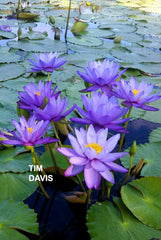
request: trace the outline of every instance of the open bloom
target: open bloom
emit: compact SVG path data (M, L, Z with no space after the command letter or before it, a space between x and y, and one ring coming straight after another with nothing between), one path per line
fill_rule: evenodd
M119 74L118 72L121 66L116 64L118 63L116 61L114 64L113 60L111 63L109 60L105 59L102 63L99 61L98 62L94 61L89 61L88 65L90 66L84 68L86 74L82 72L78 71L78 73L81 77L81 78L87 82L88 83L93 85L81 91L95 91L99 89L106 93L107 96L112 96L112 92L111 87L114 85L116 85L116 81L126 70L127 69L122 70Z
M42 109L36 108L38 107L33 106L33 110L34 110L39 120L40 119L47 120L56 122L66 117L75 107L75 106L67 110L66 109L69 102L68 100L67 102L65 96L62 100L60 97L60 94L57 99L54 96L50 98L50 99L46 106Z
M19 92L19 95L21 96L17 97L21 100L18 103L19 107L22 108L29 110L31 110L33 105L37 107L41 107L44 102L44 99L47 98L46 100L49 101L49 100L53 95L56 99L60 93L60 92L55 93L57 86L54 89L54 90L51 89L52 83L51 81L44 84L40 79L38 86L38 87L32 82L27 86L24 87L25 92Z
M13 135L6 135L7 140L2 140L2 143L9 145L16 145L33 146L37 144L45 144L55 142L59 141L58 140L58 139L53 138L51 139L50 137L42 138L44 134L47 130L47 126L49 125L49 121L44 121L42 120L38 122L37 120L36 122L36 116L34 115L30 116L30 117L27 122L23 115L20 118L20 123L14 120L12 120L13 124L15 127L17 131L11 132L9 132Z
M93 188L98 189L101 181L101 177L105 178L108 182L115 183L113 176L110 171L111 170L121 172L127 172L128 170L117 164L113 162L119 158L127 154L128 153L123 152L119 153L111 153L117 144L120 137L120 134L115 135L106 141L108 129L101 129L97 132L95 131L93 126L91 124L87 131L81 127L80 131L75 128L76 138L70 134L68 136L72 145L73 149L67 148L57 148L58 151L69 158L71 165L65 172L65 176L73 176L80 173L84 170L84 176L86 184L90 189Z
M12 29L11 28L9 25L1 25L0 28L0 30L4 31L11 32Z
M31 67L31 72L38 72L43 70L47 72L53 72L54 69L59 69L59 67L63 65L63 64L67 62L66 61L64 57L62 58L58 58L57 60L57 52L53 53L51 52L49 53L42 54L41 52L39 57L37 54L34 54L35 57L37 61L34 61L30 59L27 60L30 61L32 68Z
M144 79L139 85L138 83L134 77L131 77L130 81L129 82L125 81L122 79L117 83L117 87L114 87L115 95L115 96L126 100L122 102L127 106L133 106L137 108L141 108L145 110L154 111L160 110L158 109L144 104L158 100L161 96L159 96L159 92L155 94L149 95L152 92L153 86L152 84L147 84Z
M118 125L119 124L123 123L129 120L130 119L125 118L123 119L119 119L126 114L128 110L128 108L120 108L117 98L113 95L110 99L105 93L101 95L101 92L94 92L93 91L92 96L90 99L86 96L82 96L83 103L85 110L82 109L78 106L76 107L80 114L81 114L86 118L71 118L71 121L86 124L93 124L96 129L105 128L109 128L109 129L121 132L126 132L126 131L123 127Z

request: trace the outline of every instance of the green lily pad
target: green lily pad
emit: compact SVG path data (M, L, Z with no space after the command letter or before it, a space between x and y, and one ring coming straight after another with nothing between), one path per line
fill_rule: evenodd
M21 61L21 56L14 53L9 52L7 53L0 53L0 63L10 63L15 62L13 63L20 61Z
M115 23L117 24L113 23L115 24L103 24L98 26L99 29L105 29L103 30L107 29L107 30L111 29L113 32L118 33L119 33L119 35L122 33L131 33L136 31L137 29L135 26L126 24L121 24Z
M25 69L22 65L13 63L9 64L6 64L0 65L0 73L1 71L0 77L0 81L3 81L16 78L24 74L26 70Z
M26 205L22 202L15 202L12 200L5 200L1 201L0 202L0 210L1 214L0 221L0 239L7 240L11 238L13 239L11 240L27 240L28 238L20 233L21 232L16 231L16 229L23 230L31 233L38 234L38 223L36 223L37 219L36 215L32 209L31 209Z
M17 106L16 102L18 101L17 92L3 87L1 87L0 90L1 101L0 99L2 105L6 106L6 108L10 110L15 111Z
M1 115L0 122L0 128L6 129L7 128L11 130L13 130L13 125L11 121L12 118L13 120L13 117L16 121L17 119L17 114L15 109L15 111L12 109L13 110L9 109L5 108L7 107L0 107L0 117Z
M35 79L33 77L27 78L22 77L18 78L6 81L1 83L1 85L5 87L6 88L8 88L15 91L24 91L23 87L27 85L30 85L28 84L32 81L33 82L35 82Z
M16 36L13 32L1 31L0 32L0 37L10 39L14 39Z
M123 200L123 201L130 211L142 222L147 225L157 229L161 229L161 217L160 219L161 211L161 190L160 192L161 184L161 178L151 177L146 177L141 179L133 181L127 185L122 187L121 192L121 196Z
M91 237L91 240L105 240L109 239L118 240L129 240L133 239L142 240L148 240L152 238L160 238L161 236L161 231L155 229L151 227L145 225L136 219L126 207L120 199L115 198L114 201L115 205L109 201L110 202L97 203L91 206L87 213L87 223L88 231Z
M146 112L143 117L144 119L152 122L161 123L161 99L158 100L149 104L151 106L159 109L159 111L152 112L150 111L146 111Z
M149 142L153 143L156 142L161 142L161 127L160 127L156 129L151 132L149 138Z
M8 171L14 172L18 172L22 173L27 171L29 170L29 166L27 165L33 164L32 159L31 153L28 153L24 152L24 148L8 148L0 151L2 152L0 153L1 157L0 164L0 172L10 172ZM22 153L19 152L22 151Z
M12 199L16 201L21 201L25 199L33 193L38 186L38 183L34 181L29 181L29 175L34 173L30 172L28 173L22 173L24 174L18 173L2 173L1 172L0 177L1 193L0 200Z
M133 165L137 164L143 158L146 163L143 168L141 172L141 175L144 176L152 176L161 177L161 167L160 163L161 147L161 143L157 142L159 143L149 143L141 144L137 146L137 151L133 159ZM130 156L128 155L125 156L121 158L122 165L126 168L130 167L129 166ZM128 151L130 150L125 150Z
M8 46L14 48L21 49L25 51L40 52L52 52L56 51L60 52L64 52L66 51L66 47L65 43L56 40L52 40L45 38L47 39L41 40L30 40L12 41L8 42Z
M101 40L101 39L90 36L86 36L82 37L75 37L67 38L67 41L71 43L84 46L88 46L92 47L99 46L103 44L103 40Z

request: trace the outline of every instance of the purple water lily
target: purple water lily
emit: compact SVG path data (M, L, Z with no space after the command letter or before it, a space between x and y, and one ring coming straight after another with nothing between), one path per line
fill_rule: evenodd
M74 106L67 110L66 109L68 105L69 101L68 100L67 102L65 96L62 100L60 97L60 94L57 99L54 96L50 98L50 99L46 106L42 109L36 108L38 107L33 106L33 110L34 110L39 120L40 119L47 120L56 122L64 118L71 112L72 112L75 107L76 106Z
M117 97L126 100L122 102L127 106L133 106L137 108L141 108L145 110L152 111L156 111L160 109L158 109L144 104L149 103L158 100L161 96L159 96L160 92L153 94L149 96L150 93L152 92L153 86L152 84L147 84L144 79L140 84L139 84L135 78L133 77L132 76L129 82L128 82L122 79L117 83L117 87L114 87L115 95Z
M53 72L54 69L59 69L59 67L63 65L63 64L67 62L66 61L64 57L61 58L57 58L57 52L53 53L51 52L49 53L42 54L41 52L39 57L37 54L34 54L35 57L37 61L34 61L30 59L27 60L30 61L32 68L31 67L31 72L38 72L43 70L47 72Z
M65 176L73 176L78 174L84 171L84 176L86 184L90 190L92 188L98 189L101 181L101 177L105 178L108 182L115 183L111 170L121 172L127 172L128 170L119 165L114 162L115 160L124 156L128 153L127 152L115 153L111 153L117 144L120 137L120 134L115 135L106 141L108 129L100 129L97 133L92 125L90 125L87 131L82 128L79 130L75 129L76 138L70 134L68 136L72 145L73 149L67 148L57 148L58 151L69 158L71 165L65 172Z
M89 98L86 96L82 96L83 103L85 110L82 109L78 106L76 107L80 114L84 116L86 118L71 118L71 121L86 124L93 124L96 129L104 128L108 128L117 131L122 132L126 132L126 131L123 127L118 125L119 124L123 123L129 120L129 118L119 119L122 117L127 113L128 109L129 108L120 108L117 98L113 95L110 99L105 93L103 94L100 92L93 92L91 98Z
M1 31L5 31L10 32L12 31L11 27L8 25L1 25L0 28Z
M53 95L57 100L57 98L60 93L60 92L55 93L57 86L52 91L52 82L50 82L48 81L45 85L40 79L38 86L38 88L32 81L29 85L24 87L25 92L19 92L19 95L21 96L17 97L21 100L18 103L19 107L24 109L31 110L32 108L32 106L41 107L44 102L44 99L47 98L46 100L49 101L49 100Z
M78 71L77 72L81 77L81 78L87 82L88 83L93 85L83 90L82 89L82 93L84 91L90 92L88 91L95 91L99 89L106 93L107 96L112 96L112 86L116 85L116 81L126 70L127 69L122 70L119 74L118 72L121 66L116 62L114 64L113 60L111 63L109 60L105 59L102 63L99 61L98 62L94 61L89 61L88 65L90 66L84 68L86 74L82 72Z
M2 140L1 142L8 145L16 145L33 146L37 144L45 144L49 143L56 142L59 140L57 139L48 137L44 138L42 138L45 133L47 130L47 126L49 125L49 121L44 121L42 120L38 122L35 115L30 116L30 117L27 122L23 115L20 118L20 123L14 120L12 120L13 124L15 127L18 133L17 135L16 131L12 132L9 132L13 135L5 135L7 139L8 140Z

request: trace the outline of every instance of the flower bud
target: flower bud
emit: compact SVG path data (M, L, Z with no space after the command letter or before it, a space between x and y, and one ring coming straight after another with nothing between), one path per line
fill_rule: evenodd
M49 20L55 27L55 18L54 20L53 16L49 16Z
M116 44L121 42L121 36L117 36L117 37L112 41Z
M136 154L137 150L137 148L136 141L134 141L132 146L131 147L129 151L130 156L134 156Z
M18 38L19 39L22 33L22 30L20 26L17 32Z

